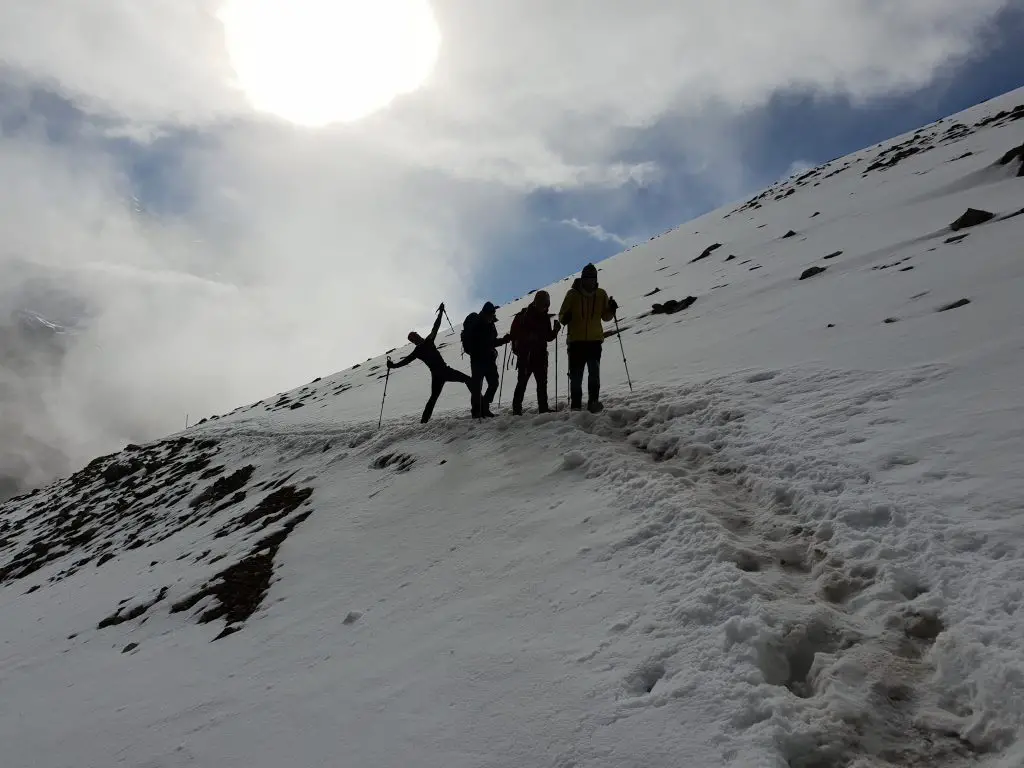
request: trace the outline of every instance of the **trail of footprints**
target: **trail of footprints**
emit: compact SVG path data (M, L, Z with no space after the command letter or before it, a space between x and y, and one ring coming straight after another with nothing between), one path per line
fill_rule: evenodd
M780 492L766 507L742 481L744 467L725 465L714 452L684 450L678 441L652 439L637 447L665 472L668 464L683 464L688 471L679 476L700 477L702 512L720 523L725 543L721 556L759 583L761 600L779 604L781 619L772 636L757 641L757 662L767 683L785 688L804 703L804 731L788 735L781 748L790 768L885 768L889 766L949 767L972 765L984 750L960 738L952 724L960 713L951 713L947 722L930 722L923 712L942 708L942 692L932 688L927 652L945 627L941 615L929 609L916 607L912 601L929 591L927 586L909 579L899 586L899 595L882 622L858 612L856 597L876 584L880 568L868 562L848 563L829 544L830 535L819 533L822 527L800 520L792 493ZM638 560L658 559L675 526L688 525L687 514L668 522L651 521L620 544ZM668 672L663 658L647 661L624 676L623 689L629 696L648 696ZM852 664L863 677L854 697L868 702L853 715L841 719L828 705L835 688L845 687ZM626 440L643 415L624 416L613 439ZM871 525L887 525L890 516L880 508ZM609 430L592 423L578 425L608 438ZM724 422L742 420L742 413L721 414ZM615 421L617 412L610 410L606 417Z

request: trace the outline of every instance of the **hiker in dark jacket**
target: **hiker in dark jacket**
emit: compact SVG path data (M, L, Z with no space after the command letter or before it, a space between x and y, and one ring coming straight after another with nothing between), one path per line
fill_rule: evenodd
M512 338L513 349L518 359L517 367L518 377L513 397L512 409L514 415L521 415L525 393L531 376L536 380L538 409L539 414L549 412L547 391L548 373L548 344L556 338L561 328L560 323L556 320L552 326L550 312L550 295L544 290L537 292L531 304L517 314L513 322L510 334Z
M564 298L559 314L559 320L567 329L567 343L569 363L570 393L570 407L574 410L582 410L582 382L585 367L588 371L588 410L595 414L604 408L600 400L600 363L604 334L603 323L614 320L618 304L598 286L597 269L593 264L587 264Z
M448 366L434 343L445 311L443 302L438 309L438 314L430 333L425 339L414 331L408 334L409 341L415 345L414 351L398 362L393 364L389 359L387 365L389 369L397 369L405 366L414 360L419 359L427 366L431 374L431 394L421 417L421 423L428 422L445 383L454 382L466 384L471 394L471 403L475 402L475 392L472 379L467 375Z
M464 325L464 349L470 357L473 399L473 417L495 417L489 408L499 386L499 376L497 366L497 348L508 343L511 338L507 335L499 339L496 328L496 307L492 302L486 302L479 313L469 315ZM487 381L487 390L481 394L484 379Z

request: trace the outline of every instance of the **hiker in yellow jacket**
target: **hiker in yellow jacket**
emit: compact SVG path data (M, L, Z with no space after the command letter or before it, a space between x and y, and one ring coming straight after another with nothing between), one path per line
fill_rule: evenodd
M597 270L593 264L587 264L564 298L558 317L560 321L567 329L567 343L569 363L570 395L570 406L572 410L582 410L582 383L584 368L588 369L588 410L593 413L601 411L603 406L599 399L600 391L600 362L604 336L603 322L609 322L614 319L618 305L604 290L598 287Z

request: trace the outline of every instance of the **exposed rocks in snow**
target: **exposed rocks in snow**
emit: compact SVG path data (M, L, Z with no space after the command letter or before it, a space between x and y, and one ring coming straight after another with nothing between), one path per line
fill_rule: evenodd
M198 508L216 503L227 496L240 490L247 484L255 471L255 467L250 464L237 470L227 477L219 478L213 483L194 497L189 503L191 507Z
M146 613L147 611L165 598L168 591L168 587L163 587L152 601L141 603L126 611L119 610L98 623L97 629L103 629L111 626L115 626L139 617Z
M843 254L843 250L839 250L829 254L823 257L824 260L830 260L835 258Z
M942 307L937 310L939 312L944 312L948 311L965 306L971 303L971 300L967 298L962 298L962 299Z
M994 115L989 116L976 123L976 127L986 127L996 125L1002 125L1024 118L1024 104L1019 104L1011 110L1004 110Z
M281 544L296 526L310 516L312 509L293 517L279 530L256 543L247 555L221 572L196 592L171 606L171 613L186 612L208 598L212 599L213 605L205 610L197 619L199 623L208 623L221 618L225 618L225 629L213 639L218 640L238 631L243 623L256 611L270 586L275 556ZM289 514L312 494L312 489L297 489L293 486L288 486L270 495L278 494L288 497L287 510L284 514Z
M813 213L810 218L815 218L820 215L820 211Z
M692 264L707 258L716 250L722 247L722 243L716 243L710 246L709 246L698 256L693 259L688 263Z
M372 462L370 466L375 469L380 469L391 468L400 473L409 471L416 461L415 457L402 453L387 453L378 457Z
M644 298L649 297L654 295L660 292L661 290L659 287L655 287L653 290L643 296Z
M968 210L949 226L954 231L983 224L994 218L996 214L980 209L968 208Z
M793 230L789 230L785 235L783 235L782 239L786 239L794 237L798 235L798 233L797 232Z
M697 297L689 296L683 300L669 300L662 304L656 303L652 305L652 314L665 314L669 315L686 309L697 301Z
M736 256L734 255L729 255L725 260L725 262L728 262L736 259Z
M827 270L827 267L812 266L804 271L800 276L798 280L803 280L808 279L821 274Z
M1013 148L1006 152L997 162L998 165L1005 166L1016 160L1020 160L1024 161L1024 142L1021 145Z
M945 244L952 244L960 242L969 237L971 233L964 233L964 234L953 236L945 240Z

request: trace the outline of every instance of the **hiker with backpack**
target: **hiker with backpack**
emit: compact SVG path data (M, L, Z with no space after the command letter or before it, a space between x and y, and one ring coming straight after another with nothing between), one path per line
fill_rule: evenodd
M615 317L619 305L598 286L598 273L594 264L587 264L566 294L558 314L559 320L567 329L567 346L569 362L570 396L570 406L572 410L582 410L582 384L584 369L588 370L588 410L594 414L604 409L600 400L600 364L604 335L603 322L611 322Z
M419 359L427 366L431 374L431 393L421 417L421 423L428 422L445 383L454 382L466 384L471 394L471 404L476 403L476 394L471 377L448 366L436 346L435 341L445 310L443 302L437 310L437 317L429 334L425 339L413 330L408 335L409 341L415 345L415 349L407 356L395 364L388 358L387 365L389 370L404 367L414 360Z
M556 319L552 327L550 312L550 295L542 290L537 292L531 304L517 313L513 320L510 330L512 349L518 360L517 365L518 377L513 397L512 410L514 415L522 415L523 402L527 386L531 376L536 380L537 390L538 413L549 412L547 392L548 374L548 344L556 338L562 326Z
M510 339L509 335L499 338L496 327L496 307L492 302L486 302L479 313L470 313L465 319L461 336L464 352L470 356L473 399L472 408L473 417L495 417L489 408L500 383L497 365L497 348L508 343ZM487 390L481 394L482 387L485 379L487 383Z

